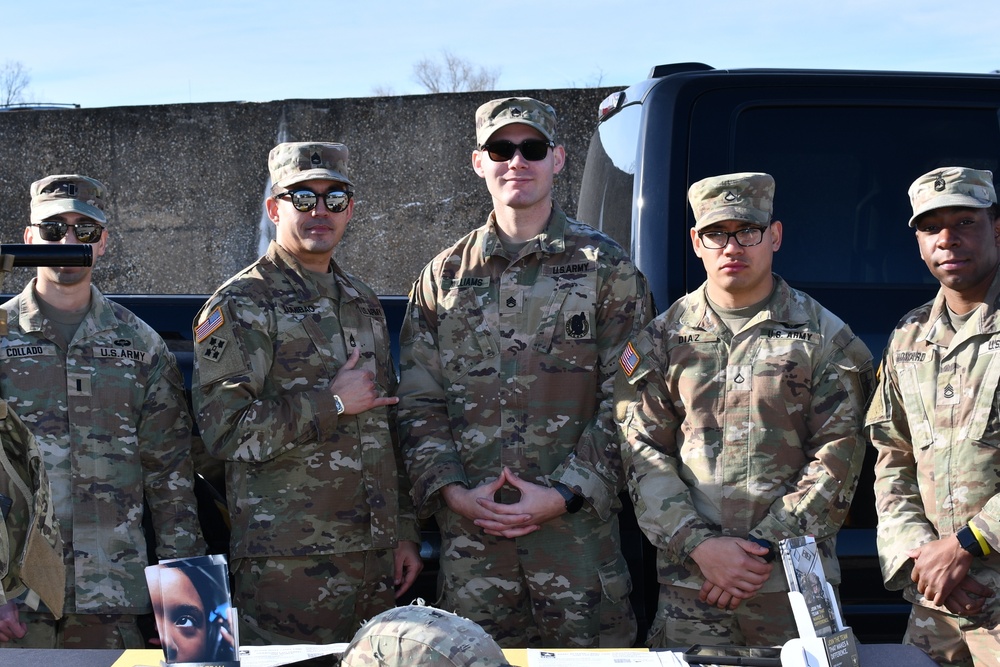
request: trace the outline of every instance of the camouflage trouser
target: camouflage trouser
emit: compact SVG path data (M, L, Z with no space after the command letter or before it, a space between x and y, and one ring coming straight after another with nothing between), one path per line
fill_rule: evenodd
M38 648L57 649L68 648L91 649L122 649L145 648L145 643L134 615L106 614L67 614L57 621L50 613L30 612L20 611L20 620L27 625L27 634L21 639L11 642L0 642L1 648Z
M1000 606L994 603L985 613L972 618L965 618L915 604L912 608L903 642L919 648L943 667L977 667L1000 664L1000 629L997 624L1000 619Z
M384 549L342 554L301 557L251 558L236 559L232 564L233 580L233 601L239 616L240 643L248 645L349 642L363 622L377 614L395 606L393 578L393 551Z
M481 625L501 647L630 647L635 640L636 620L628 598L632 583L620 548L617 518L605 523L588 512L561 516L525 537L510 539L487 536L471 522L447 509L436 514L442 535L440 598L438 605L466 617Z
M763 646L780 645L798 635L787 592L760 593L733 610L724 610L700 601L698 589L661 584L657 612L646 642L649 648L687 648L694 644L749 645Z

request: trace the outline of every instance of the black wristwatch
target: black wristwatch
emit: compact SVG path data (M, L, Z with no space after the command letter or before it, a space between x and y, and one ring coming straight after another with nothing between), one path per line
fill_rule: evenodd
M769 563L776 559L777 553L772 542L765 539L752 536L748 536L747 540L761 546L762 546L768 549L768 553L761 557Z
M971 528L966 525L956 532L956 536L962 548L974 556L981 558L985 557L982 546L977 539Z
M572 514L576 513L582 508L584 500L582 496L578 495L563 483L556 481L551 482L552 487L561 494L565 502L565 508L567 513Z

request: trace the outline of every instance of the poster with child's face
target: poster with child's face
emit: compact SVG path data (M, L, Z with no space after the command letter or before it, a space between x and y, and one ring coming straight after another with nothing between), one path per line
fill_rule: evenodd
M234 636L227 570L224 558L220 556L203 557L165 561L146 569L146 575L158 631L167 663L216 663L236 660L237 642Z

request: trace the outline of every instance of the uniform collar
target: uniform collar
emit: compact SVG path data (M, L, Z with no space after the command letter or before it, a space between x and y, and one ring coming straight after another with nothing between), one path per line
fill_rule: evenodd
M528 241L522 253L539 252L547 254L558 254L564 252L566 247L565 239L568 222L567 216L554 201L549 219L544 229L534 238ZM496 220L495 211L491 211L486 224L485 238L483 244L483 257L484 261L494 254L499 254L504 252L502 244L496 228Z
M298 297L303 301L311 301L319 298L329 291L313 272L308 270L290 253L275 241L271 241L265 256L280 270L286 275ZM349 275L342 270L331 257L330 268L340 289L343 300L348 301L360 297L361 293L354 285Z
M764 308L753 319L762 319L791 327L795 327L806 323L810 320L801 293L794 290L777 274L772 274L775 284L770 298ZM689 296L689 306L682 315L680 319L684 326L708 330L727 329L716 312L710 308L707 292L707 281Z
M950 345L952 341L953 329L948 311L943 289L939 289L931 307L927 322L923 327L922 336L927 342L940 345ZM979 306L977 312L970 319L969 324L974 322L976 329L972 334L993 334L1000 331L1000 312L998 308L1000 300L1000 270L998 270L989 288L983 305Z
M118 320L113 311L95 286L91 284L90 288L91 292L90 308L80 326L85 332L78 337L84 337L102 331L114 329L118 325ZM19 328L25 332L44 332L43 324L44 320L35 288L37 278L32 278L22 291L22 296L18 318Z

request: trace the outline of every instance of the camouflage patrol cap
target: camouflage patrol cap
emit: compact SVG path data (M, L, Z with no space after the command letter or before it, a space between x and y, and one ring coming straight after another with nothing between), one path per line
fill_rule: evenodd
M108 193L105 185L98 180L77 174L49 176L30 184L30 218L32 222L39 222L59 213L76 212L103 224L107 222L104 212L105 200Z
M945 167L936 169L921 176L912 183L908 191L913 213L908 224L913 227L916 219L922 214L934 209L953 206L976 208L987 208L997 202L992 172L987 170L979 170L963 167Z
M354 187L348 176L348 166L349 150L344 144L327 142L286 142L277 145L269 152L268 163L272 187L281 188L312 179L320 179L336 181Z
M518 123L528 125L539 131L549 141L555 141L556 133L556 111L549 105L531 98L512 97L492 100L480 106L476 113L476 135L477 147L482 147L496 131L507 125Z
M694 228L698 230L720 221L731 220L751 222L765 226L770 224L772 214L775 183L773 177L765 173L736 173L705 178L695 183L689 188L688 197L696 220Z
M481 627L472 621L440 609L415 604L393 608L374 617L357 632L342 657L341 667L498 667L508 665L501 649Z

